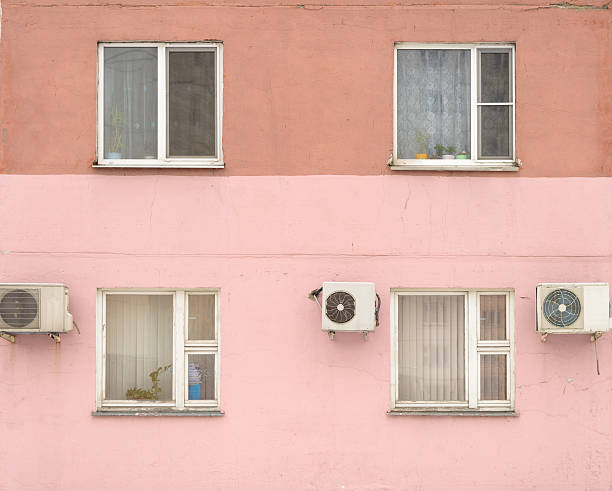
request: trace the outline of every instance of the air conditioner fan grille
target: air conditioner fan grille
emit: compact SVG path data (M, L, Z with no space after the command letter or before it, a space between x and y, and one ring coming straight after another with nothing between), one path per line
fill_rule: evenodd
M23 328L34 329L39 329L39 290L12 289L10 290L0 290L0 317L8 328L19 329Z
M566 289L557 289L547 295L544 300L543 305L543 313L548 322L558 327L569 327L577 321L580 315L581 309L580 299L572 292Z
M342 324L351 320L355 315L355 299L351 294L341 291L330 294L327 298L325 308L326 316L333 322Z

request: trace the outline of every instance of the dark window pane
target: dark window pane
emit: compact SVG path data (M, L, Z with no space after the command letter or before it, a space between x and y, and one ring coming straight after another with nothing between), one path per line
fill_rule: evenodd
M470 96L470 63L471 55L469 50L405 49L397 49L397 143L398 159L413 159L417 153L426 153L433 157L434 146L455 147L455 152L470 151Z
M510 53L494 53L482 52L480 55L480 97L479 102L491 103L496 102L511 102L510 71Z
M479 159L485 159L489 158L494 159L508 159L512 157L511 144L512 139L511 134L512 129L511 122L511 106L479 106L480 147Z
M169 71L168 94L168 155L178 157L210 157L216 155L216 94L215 53L211 51L187 51L183 52L169 51L168 55Z
M480 355L480 400L507 400L507 395L506 380L507 376L506 371L506 354L487 354L485 355Z
M104 157L111 159L132 159L157 158L157 48L142 48L136 47L114 48L104 47Z

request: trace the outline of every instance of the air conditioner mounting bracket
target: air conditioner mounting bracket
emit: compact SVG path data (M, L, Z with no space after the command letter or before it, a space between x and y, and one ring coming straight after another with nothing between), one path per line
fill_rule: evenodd
M0 332L0 338L1 338L11 343L15 343L15 336L13 335L7 334L9 333Z

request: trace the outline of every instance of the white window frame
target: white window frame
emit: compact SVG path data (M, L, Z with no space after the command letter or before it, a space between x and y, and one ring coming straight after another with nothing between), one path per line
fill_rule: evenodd
M135 410L154 409L184 411L218 411L220 398L220 302L219 298L220 290L216 288L173 289L155 289L130 288L126 289L97 289L96 340L96 406L98 411L112 411L128 409ZM106 296L115 294L126 295L173 295L173 344L172 401L105 400L106 336ZM215 400L188 401L187 364L188 354L215 354ZM215 295L215 340L187 341L188 321L188 306L187 295Z
M449 289L397 288L391 290L390 314L391 324L391 369L390 384L391 412L438 412L442 413L463 412L502 412L514 411L515 403L515 387L514 296L514 289ZM466 375L465 380L467 401L403 401L399 399L398 373L399 369L399 318L398 313L399 297L410 295L465 295L465 353ZM480 401L480 358L481 354L507 354L506 381L508 400L500 401ZM506 299L506 341L480 341L480 295L504 295Z
M94 167L174 168L224 168L222 143L223 89L223 44L219 42L201 42L179 43L155 42L100 42L98 46L97 117L97 162ZM105 159L104 152L104 51L105 47L157 47L158 103L157 132L157 159ZM180 158L167 156L167 91L168 69L166 61L168 52L177 50L192 51L214 51L216 55L216 144L216 156L212 157Z
M514 44L504 43L478 43L462 44L397 42L394 46L393 112L393 153L390 168L394 170L476 171L519 171L520 163L516 157L516 81L515 70L516 60ZM397 51L407 49L442 49L447 50L458 49L471 51L471 115L470 124L471 144L470 159L461 160L457 159L446 160L438 159L398 159L397 116ZM499 159L489 160L480 160L473 157L478 155L478 107L487 105L506 105L511 106L512 111L512 158L508 160ZM478 103L478 89L480 50L494 50L503 49L511 51L512 102L506 103Z

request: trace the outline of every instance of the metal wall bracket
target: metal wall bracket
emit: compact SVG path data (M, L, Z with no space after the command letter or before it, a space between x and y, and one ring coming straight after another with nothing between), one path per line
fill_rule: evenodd
M328 331L328 333L329 339L333 341L334 340L335 332L336 331Z
M550 333L544 333L542 334L541 335L541 342L546 342L547 340L548 334Z
M59 333L48 333L49 337L55 340L56 343L60 343L61 342L60 335Z
M13 335L7 334L9 333L0 332L0 337L11 343L15 343L15 336Z

